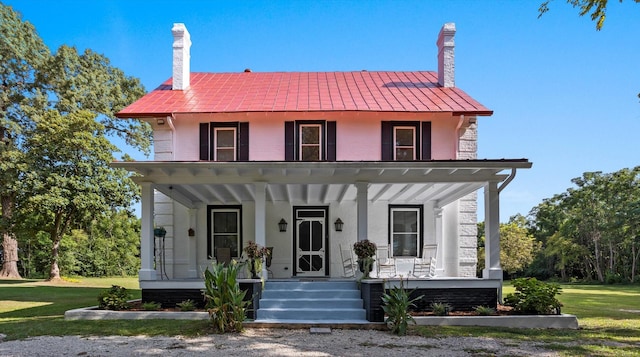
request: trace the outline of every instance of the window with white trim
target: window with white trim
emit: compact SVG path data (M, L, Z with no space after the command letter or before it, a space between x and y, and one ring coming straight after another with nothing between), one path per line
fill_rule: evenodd
M417 257L419 253L422 242L422 206L389 206L389 213L390 241L393 256L408 256Z
M214 134L213 137L214 156L213 161L236 161L236 155L237 131L235 127L213 127Z
M336 161L336 121L314 120L303 120L299 121L285 121L285 161Z
M431 145L431 122L425 121L381 121L381 128L382 135L381 140L381 157L382 161L414 161L421 160L425 161L432 160Z
M322 158L322 149L324 141L322 133L323 131L321 124L300 124L298 136L299 138L299 148L298 152L300 161L320 161Z
M394 155L393 159L396 161L411 161L416 160L417 155L416 146L416 127L412 126L393 126L393 134L394 138L393 143L394 147L393 150Z

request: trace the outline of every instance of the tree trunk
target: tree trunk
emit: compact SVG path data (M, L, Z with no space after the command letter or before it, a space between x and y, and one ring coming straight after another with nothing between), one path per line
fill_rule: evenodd
M18 258L18 242L11 232L11 226L9 223L8 227L3 227L1 232L2 234L3 261L2 270L0 270L0 277L5 278L21 279L17 266ZM2 220L8 223L13 217L14 196L10 195L4 195L0 197L2 209Z
M596 272L597 278L599 282L604 282L604 275L602 270L601 261L601 253L599 245L600 238L598 232L597 232L593 234L594 250L594 267Z
M59 252L59 248L62 235L60 228L62 224L63 218L62 220L63 215L61 212L57 212L55 216L54 226L50 232L50 236L52 243L51 262L49 278L46 280L50 281L59 280L61 279L60 272L58 264Z
M50 272L49 276L48 281L57 280L61 280L60 273L58 263L60 239L56 238L54 233L52 233L51 238L53 242L52 249Z
M636 246L635 242L632 242L632 257L631 276L631 281L632 283L635 282L636 270L638 254L636 254L637 249Z

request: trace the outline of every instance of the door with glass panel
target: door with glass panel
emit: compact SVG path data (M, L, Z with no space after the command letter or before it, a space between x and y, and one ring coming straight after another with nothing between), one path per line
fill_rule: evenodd
M326 224L327 208L294 208L294 213L296 220L294 243L294 255L296 271L294 272L299 276L323 276L328 275L327 254L326 255L327 235Z

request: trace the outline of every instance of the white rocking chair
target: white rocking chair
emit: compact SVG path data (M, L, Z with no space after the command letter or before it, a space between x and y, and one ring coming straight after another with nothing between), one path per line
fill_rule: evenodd
M414 258L413 276L420 278L430 278L435 276L436 267L436 263L437 245L424 245L422 253L422 258Z
M377 271L378 278L382 278L395 277L397 273L395 258L390 257L390 251L389 246L385 248L378 248L376 253Z
M353 257L352 250L348 247L350 246L344 247L341 243L340 248L343 270L343 277L355 277L357 266L356 262Z

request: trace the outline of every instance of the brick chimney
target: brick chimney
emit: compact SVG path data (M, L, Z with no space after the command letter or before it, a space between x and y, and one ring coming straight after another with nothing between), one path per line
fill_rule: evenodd
M191 47L190 34L183 23L174 23L172 30L173 38L174 36L173 49L173 83L172 90L184 90L189 88L190 84L190 45Z
M455 87L455 68L454 61L455 57L454 52L454 36L456 31L455 27L455 23L445 23L442 28L438 36L437 44L438 48L438 81L440 86L445 87Z

